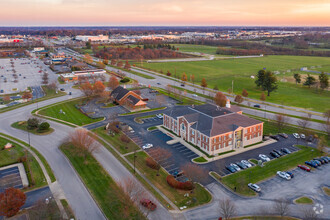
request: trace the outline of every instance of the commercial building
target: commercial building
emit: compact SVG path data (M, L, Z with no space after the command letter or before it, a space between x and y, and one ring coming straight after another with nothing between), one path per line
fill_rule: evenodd
M209 155L214 155L228 151L234 150L249 145L257 143L262 141L263 133L263 122L242 115L242 110L237 106L231 106L229 99L227 102L226 107L220 108L212 104L208 104L183 108L178 108L174 110L169 114L164 114L163 121L163 126L175 133L177 135L181 137L186 141L196 146Z
M93 77L99 77L104 74L106 73L106 71L102 69L91 69L93 70L75 71L71 72L73 73L60 74L61 79L65 82L77 81L80 77L88 78Z
M113 90L110 95L113 100L114 98L114 101L130 110L138 110L145 109L147 103L143 101L142 102L142 97L134 92L126 89L121 86L119 86Z
M82 35L77 35L75 38L75 40L79 41L83 41L85 42L90 41L94 42L97 41L95 42L100 41L107 41L109 40L109 36L105 35L92 36Z

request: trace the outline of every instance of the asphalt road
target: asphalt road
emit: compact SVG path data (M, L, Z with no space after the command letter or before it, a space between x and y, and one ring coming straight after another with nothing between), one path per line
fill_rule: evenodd
M63 140L73 128L57 123L50 121L51 127L55 130L52 134L43 136L30 134L31 145L37 149L47 160L53 171L59 184L63 190L65 195L75 214L78 219L104 219L104 216L75 172L66 158L58 148ZM32 110L36 109L36 104L32 104L7 112L0 114L0 122L1 120L0 132L16 137L28 143L28 136L26 132L12 128L10 125L15 122L21 120L27 120ZM39 108L51 104L68 99L69 96L63 96L57 98L44 101L39 103ZM75 95L78 96L78 91Z

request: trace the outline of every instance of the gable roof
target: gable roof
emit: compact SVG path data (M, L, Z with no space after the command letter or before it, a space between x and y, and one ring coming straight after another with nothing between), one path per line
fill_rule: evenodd
M136 104L141 100L131 95L130 94L127 98L131 103L135 105Z
M112 97L119 101L130 91L126 89L121 86L116 87L110 94L111 96Z

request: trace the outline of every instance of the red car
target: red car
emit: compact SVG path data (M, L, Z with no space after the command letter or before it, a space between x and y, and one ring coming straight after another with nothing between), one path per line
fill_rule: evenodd
M311 170L308 166L302 165L298 165L299 168L308 172L312 171Z
M143 199L140 201L141 202L139 203L148 209L152 211L156 209L157 207L157 205L153 203L153 202L148 199Z

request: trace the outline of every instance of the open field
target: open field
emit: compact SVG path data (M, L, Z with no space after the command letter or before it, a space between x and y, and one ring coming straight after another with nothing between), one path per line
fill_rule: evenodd
M81 112L75 105L79 105L83 101L79 100L74 100L72 101L66 102L59 104L46 107L39 111L39 114L42 115L51 117L65 121L78 125L83 125L99 121L100 121L104 118L94 119L90 118ZM66 114L60 112L61 109Z
M304 162L311 159L322 155L322 153L316 149L306 146L298 145L296 146L301 149L288 155L275 159L269 162L265 163L263 167L257 166L226 176L222 178L222 182L226 185L233 190L236 185L237 189L236 192L245 195L252 195L256 193L250 189L249 189L247 185L249 182L256 183L276 175L277 170L288 170L295 167L299 164L304 164Z
M250 98L260 99L261 90L256 88L254 81L251 77L253 75L255 76L258 70L265 68L268 70L282 72L278 75L279 81L279 87L277 91L272 93L270 97L267 97L266 101L287 105L311 109L323 112L330 107L330 91L318 92L313 89L309 89L300 85L295 85L294 83L282 82L279 80L284 77L293 76L293 72L299 72L300 67L307 67L320 65L324 65L330 62L330 58L324 57L283 56L264 56L266 57L255 58L233 59L207 61L185 62L151 63L144 63L142 67L154 70L158 72L162 71L166 73L168 69L174 75L175 71L179 76L184 72L188 74L188 79L192 73L195 77L196 84L200 84L202 78L206 79L209 88L213 88L216 84L221 91L228 91L231 87L234 79L234 93L241 93L242 89L246 89L249 93ZM284 74L282 74L288 70L292 71ZM140 65L138 62L136 65Z
M136 168L140 170L150 181L178 207L186 206L189 208L203 204L208 203L212 198L210 193L198 184L196 188L194 189L194 193L190 193L190 191L177 190L168 185L166 178L168 174L162 167L160 171L159 176L157 176L157 170L154 170L148 167L145 162L147 155L144 151L136 152ZM133 162L134 158L134 153L125 157L130 161ZM183 196L188 192L189 197ZM192 198L196 198L195 202L192 201Z
M141 212L134 206L128 207L127 206L123 207L123 203L120 202L122 193L115 181L111 178L108 174L90 153L86 158L77 156L72 153L73 145L62 145L60 148L69 160L89 190L108 219L122 219L124 212L123 208L129 208L126 213L133 219L145 219Z
M212 55L216 55L216 51L218 47L216 46L197 45L189 44L171 44L171 46L174 46L179 49L179 52L196 52L208 54Z
M16 146L14 148L4 150L0 150L0 167L1 167L13 164L20 162L22 157L27 156L27 160L23 162L24 167L29 181L29 186L28 190L35 188L38 188L47 185L47 183L41 168L38 163L36 159L29 153L25 151L23 147L22 147L17 144L15 144L8 140L4 138L0 137L0 149L6 145L7 143L11 143Z

